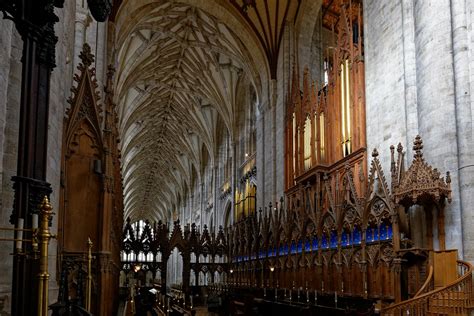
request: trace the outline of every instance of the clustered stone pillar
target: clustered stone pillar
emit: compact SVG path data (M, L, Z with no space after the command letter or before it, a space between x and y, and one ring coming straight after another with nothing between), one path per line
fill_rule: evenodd
M454 248L459 249L460 256L463 257L462 207L462 190L460 183L459 160L455 157L460 157L458 139L463 136L457 133L458 125L456 118L457 109L456 102L456 97L453 93L456 87L455 71L453 60L453 46L451 8L449 1L417 1L414 6L414 22L417 93L418 121L419 134L425 139L425 155L429 162L452 172L453 200L446 215L446 227L449 233L446 239L448 248Z

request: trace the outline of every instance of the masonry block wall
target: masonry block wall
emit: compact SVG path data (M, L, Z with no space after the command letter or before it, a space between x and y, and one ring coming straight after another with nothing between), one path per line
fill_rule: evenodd
M369 148L377 147L382 156L381 161L388 161L389 146L401 142L407 152L406 159L412 160L411 142L415 135L420 134L424 140L425 156L428 162L439 167L441 172L450 171L452 176L453 200L446 213L446 239L448 248L457 248L461 257L472 262L474 258L473 229L472 225L473 215L472 209L474 177L473 178L474 161L471 148L473 144L471 82L473 65L472 54L472 5L461 1L369 1L364 1L367 113L367 142Z

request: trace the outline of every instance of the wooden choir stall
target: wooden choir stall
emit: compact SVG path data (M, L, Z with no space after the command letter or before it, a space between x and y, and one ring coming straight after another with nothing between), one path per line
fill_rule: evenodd
M168 306L162 296L174 289L172 305L180 304L192 312L196 305L204 305L222 315L287 315L293 313L304 315L367 315L379 313L387 315L469 315L472 299L472 269L469 263L457 260L457 251L446 249L444 215L446 203L451 201L450 176L442 177L440 172L424 160L421 136L416 136L413 147L414 157L406 157L402 145L390 147L389 180L385 175L377 149L373 150L369 161L366 147L363 24L362 6L359 1L336 1L339 19L332 24L330 47L324 51L324 83L313 82L307 67L302 76L298 73L299 65L295 62L290 86L287 94L285 120L285 198L256 211L255 186L251 179L256 179L255 156L241 182L242 191L237 188L233 208L234 224L216 232L205 227L202 232L195 225L185 226L183 233L178 221L171 230L163 223L147 224L140 230L128 221L123 236L122 273L133 278L140 277L134 267L152 272L154 280L159 271L160 295L157 299L160 306ZM179 286L167 282L167 263L175 246L182 258L182 278Z
M127 221L123 235L122 270L124 286L132 287L131 279L141 279L141 287L158 289L155 306L190 313L198 306L205 306L222 315L245 314L282 315L290 313L313 314L367 315L379 312L386 315L406 315L406 311L433 310L454 312L448 315L467 315L472 297L472 269L468 263L457 260L457 252L445 249L444 232L442 228L445 203L449 202L451 190L449 172L444 179L438 170L429 165L423 158L421 137L417 136L414 143L414 155L412 163L405 168L403 146L391 147L390 175L391 186L387 181L377 150L373 150L367 175L355 164L346 163L338 173L318 172L300 191L294 192L292 197L269 206L243 218L225 230L221 228L215 233L205 227L201 232L195 224L185 226L183 231L178 220L171 229L166 224L145 222L141 226ZM173 284L167 280L168 263L175 247L182 258L181 283ZM425 226L439 225L436 235L431 229L420 229L420 218ZM153 281L146 284L149 270Z
M60 286L58 300L52 307L54 315L62 315L66 311L76 310L81 315L111 315L117 312L118 304L118 287L120 267L120 251L122 246L123 210L122 181L120 167L120 153L118 147L117 113L113 101L112 78L114 71L112 67L108 68L103 104L99 102L100 98L93 65L94 57L88 44L84 45L79 57L78 73L73 77L76 85L71 88L72 94L69 100L70 107L67 111L63 127L63 148L61 164L60 206L58 220L58 259L57 266Z

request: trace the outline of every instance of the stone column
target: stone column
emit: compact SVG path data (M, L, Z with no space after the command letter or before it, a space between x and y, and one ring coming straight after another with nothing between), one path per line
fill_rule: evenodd
M266 174L265 176L266 168L266 163L265 126L265 122L264 118L265 114L263 105L259 109L259 114L257 118L256 126L257 130L256 151L257 180L257 202L256 209L258 209L265 206L265 194ZM235 192L234 195L235 198Z
M237 178L237 171L238 167L237 166L236 148L235 136L233 136L233 140L231 142L232 168L231 191L231 224L235 223L234 222L235 216L235 195L237 188L238 179Z
M403 44L403 65L404 73L405 111L406 137L404 146L407 152L407 157L413 157L413 153L411 144L418 133L417 99L416 64L414 35L414 5L413 0L401 0L402 20Z
M458 158L458 169L462 228L463 236L462 235L464 259L474 262L474 246L471 244L474 239L474 233L471 222L474 215L474 210L472 206L474 205L474 168L473 133L472 122L473 118L471 106L471 94L469 60L469 41L470 35L468 31L466 1L456 0L451 0L451 20L452 44L454 71L455 110Z
M271 133L272 141L272 180L271 196L268 197L269 201L267 201L273 203L278 200L277 193L277 139L280 141L285 138L280 134L278 139L277 136L277 85L278 81L276 79L272 79L270 84L271 96L270 94L271 102L271 110L272 118L271 116L272 134ZM279 172L279 176L284 175L284 163L280 165L279 171L283 170L283 172Z
M206 209L204 201L204 181L205 180L201 179L200 188L200 201L199 205L200 219L200 225L202 229L205 222L205 221L203 218L205 214L205 209ZM201 176L204 177L204 175Z
M414 7L414 13L417 92L418 118L419 133L424 141L425 151L425 159L433 165L438 167L443 173L449 169L452 175L453 200L446 210L445 216L447 232L446 239L447 248L457 248L461 257L463 257L461 202L458 153L459 153L456 116L456 99L452 92L456 90L453 63L453 45L450 1L416 1Z
M218 162L217 158L214 164L212 171L213 169L213 213L212 215L214 219L213 221L215 229L216 228L218 228L221 223L218 223L218 218L222 218L222 216L218 216L218 212L217 208L218 204L218 183L217 179L218 173ZM219 212L220 212L224 210L219 210Z
M86 30L92 21L92 20L87 11L87 10L78 5L78 2L76 5L75 35L74 50L74 63L72 69L75 70L80 61L79 58L79 54L81 51L84 43L86 42L85 38L86 34Z

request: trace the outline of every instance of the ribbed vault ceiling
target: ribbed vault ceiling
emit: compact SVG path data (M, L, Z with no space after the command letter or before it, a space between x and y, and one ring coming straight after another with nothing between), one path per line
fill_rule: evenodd
M251 80L256 88L260 85L256 71L252 68L253 62L242 41L226 26L215 17L196 7L173 1L155 1L136 8L133 12L123 13L122 20L131 22L119 24L116 34L116 54L118 62L116 81L117 101L119 108L122 155L122 170L124 181L125 215L134 218L166 219L170 217L169 212L191 187L195 180L200 183L203 148L207 150L211 165L216 154L217 135L224 131L217 126L225 126L232 136L235 108L236 89L240 80Z

